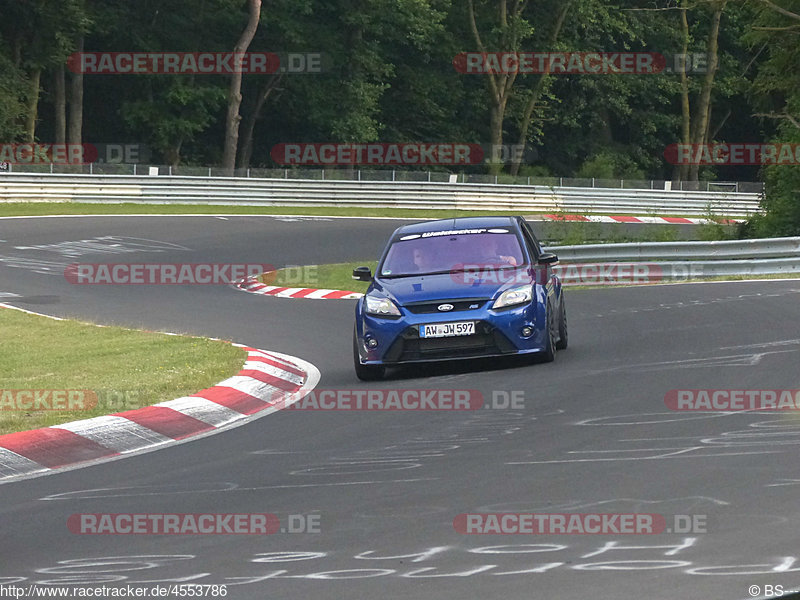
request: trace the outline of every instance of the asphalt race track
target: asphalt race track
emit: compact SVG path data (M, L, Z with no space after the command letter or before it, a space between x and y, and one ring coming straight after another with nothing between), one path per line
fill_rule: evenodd
M315 364L323 374L318 389L476 389L487 399L522 398L521 409L463 411L283 411L230 431L153 453L0 486L0 584L86 585L225 584L231 599L633 599L748 598L750 586L800 589L799 417L789 412L690 413L668 410L664 395L675 389L798 389L800 345L800 281L716 283L567 291L571 346L551 364L465 362L397 371L376 385L356 381L351 360L353 301L290 300L252 295L224 286L84 286L67 283L62 269L73 262L269 263L278 266L375 258L398 221L382 220L208 216L0 219L0 300L33 311L112 324L213 336L297 356ZM75 535L67 529L67 518L76 513L205 513L275 513L287 527L299 521L291 515L313 516L320 532L250 535ZM673 532L650 535L464 535L452 523L459 513L506 513L643 513L664 515ZM679 530L687 515L699 524L691 531Z

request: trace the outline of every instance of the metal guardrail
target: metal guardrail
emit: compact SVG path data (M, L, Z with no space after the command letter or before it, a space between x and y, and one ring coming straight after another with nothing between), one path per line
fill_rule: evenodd
M561 260L566 262L591 261L620 261L655 260L659 261L679 259L690 260L762 258L800 257L800 237L735 240L705 242L699 241L593 244L553 247Z
M581 278L581 272L589 272L598 277L601 270L586 268L612 265L645 266L640 271L643 277L649 272L657 271L663 280L681 280L725 276L771 275L800 273L800 237L700 242L653 242L564 246L551 246L546 249L557 254L561 263L560 270L562 276ZM622 278L634 278L634 272L627 272ZM616 276L613 269L606 269L612 278ZM568 281L572 283L592 283L585 281ZM635 281L620 281L630 283Z
M746 217L760 211L761 194L718 191L691 191L589 188L425 182L342 181L154 176L31 174L7 173L0 176L0 201L114 202L238 205L442 209L457 209L491 211L514 210L593 214L669 215L692 216Z
M760 182L686 181L622 179L534 176L514 176L507 174L490 175L483 173L451 173L447 171L433 171L341 168L321 168L317 169L293 167L289 168L257 168L235 169L233 177L242 178L253 178L334 181L339 180L348 181L420 182L521 185L551 187L566 187L692 191L717 191L764 194L764 184ZM18 165L7 165L7 171L22 174L73 174L147 176L151 175L218 178L231 177L222 167L171 166L108 162L83 165L32 164ZM0 163L0 174L4 170Z

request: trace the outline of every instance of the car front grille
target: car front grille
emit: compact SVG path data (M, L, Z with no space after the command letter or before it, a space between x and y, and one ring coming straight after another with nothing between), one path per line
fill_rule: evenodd
M409 327L398 337L389 349L384 357L384 362L406 362L430 360L467 358L508 354L513 354L517 350L511 342L493 326L480 320L476 325L476 333L469 336L461 336L438 338L420 338L417 327Z
M429 314L433 313L438 314L480 309L489 301L489 298L463 298L459 299L449 299L438 300L434 302L417 302L404 304L403 307L415 314ZM440 311L438 307L444 304L449 304L454 307L449 311Z

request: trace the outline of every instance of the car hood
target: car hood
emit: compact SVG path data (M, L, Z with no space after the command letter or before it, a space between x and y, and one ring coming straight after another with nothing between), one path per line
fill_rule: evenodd
M396 300L399 304L467 298L491 298L507 288L533 283L533 278L528 274L527 268L498 271L465 276L461 273L429 275L393 278L376 278L369 289L384 293Z

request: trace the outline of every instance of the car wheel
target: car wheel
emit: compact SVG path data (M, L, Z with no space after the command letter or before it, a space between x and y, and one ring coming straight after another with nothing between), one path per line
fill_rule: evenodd
M380 365L364 365L360 363L360 360L357 345L357 337L354 330L353 337L353 356L355 373L358 378L363 381L374 381L383 378L385 371L385 367Z
M558 331L559 333L559 340L556 345L556 350L565 350L568 346L568 334L567 315L562 291L560 302L560 314Z
M555 331L553 313L552 307L548 304L546 329L545 330L545 338L547 342L544 351L536 355L537 359L537 362L544 363L553 362L555 359L557 345L555 337Z

